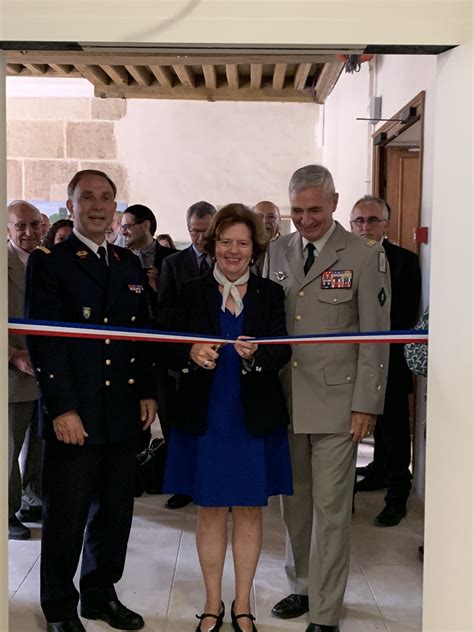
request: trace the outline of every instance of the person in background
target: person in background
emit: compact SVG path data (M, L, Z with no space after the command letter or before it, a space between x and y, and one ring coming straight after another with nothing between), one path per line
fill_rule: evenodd
M54 244L59 243L64 240L68 238L71 233L73 229L74 225L72 221L67 219L60 219L53 224L48 231L44 237L41 244L47 248L51 248Z
M107 229L105 234L107 242L115 245L124 246L124 239L120 233L121 215L117 210L114 214L113 220L110 225Z
M260 201L251 209L262 221L268 236L271 241L277 240L280 235L281 218L279 209L277 205L270 201ZM257 275L262 276L264 272L265 264L269 266L268 258L269 252L268 250L256 260L252 271Z
M286 571L292 592L273 607L272 615L285 619L297 617L309 611L311 620L305 632L338 632L349 568L351 511L358 441L373 433L376 415L382 413L388 363L388 344L316 344L296 345L291 362L280 374L292 422L290 437L295 495L282 498L283 516L288 530ZM390 278L384 250L379 243L354 236L332 218L339 200L331 173L322 165L308 165L297 170L290 179L289 192L292 219L297 231L270 243L269 277L281 285L285 293L287 325L290 335L329 334L363 331L386 331L390 325Z
M190 206L186 213L186 221L191 241L191 246L164 259L161 272L157 311L158 317L158 323L161 328L170 330L175 328L176 304L178 293L184 283L209 272L212 262L206 250L206 235L216 210L214 206L203 200ZM179 375L174 371L162 376L159 382L160 393L159 400L159 418L165 440L168 443L169 436L170 420L175 406L176 388ZM191 496L182 494L175 494L167 500L165 506L169 509L179 509L191 503Z
M206 344L169 345L170 367L182 371L170 440L164 487L165 491L188 494L198 506L196 541L206 592L205 607L195 632L217 631L221 627L225 611L221 595L222 576L227 546L227 519L231 505L233 526L232 543L235 577L235 599L230 610L234 631L255 632L250 595L261 547L262 531L262 506L267 505L269 495L292 494L291 472L287 434L288 415L278 377L279 370L290 360L290 345L257 345L251 337L286 335L283 290L271 281L257 277L250 272L251 261L265 248L267 240L261 224L247 206L231 204L222 208L213 218L206 247L216 260L212 273L194 279L183 285L178 297L176 326L179 331L219 336L234 341L224 345Z
M155 216L152 210L142 204L134 204L125 209L121 221L120 229L124 240L124 246L131 249L139 258L142 266L145 269L150 290L149 295L153 319L157 319L157 306L159 282L162 264L165 258L177 251L174 249L161 246L153 236L156 232L157 224Z
M41 604L49 632L85 632L77 612L79 594L73 582L81 554L82 560L79 583L82 617L107 622L111 627L124 630L138 630L144 627L144 619L119 601L115 588L123 573L133 511L137 448L143 433L153 423L156 413L156 390L151 349L144 342L41 336L28 336L27 341L42 397L40 432L44 442L43 487L43 526L41 550ZM68 185L67 207L74 222L73 234L51 249L36 249L28 261L25 305L27 318L60 322L144 328L150 327L144 275L137 257L127 250L107 243L104 235L116 209L116 185L107 174L96 170L83 170L76 173Z
M26 341L23 335L9 333L8 340L8 467L9 539L22 540L31 538L31 531L23 522L38 522L42 519L41 478L42 445L38 435L38 405L39 391L34 375L31 358L26 346ZM8 318L23 318L26 266L31 252L40 245L42 217L38 209L26 201L19 200L11 203L8 207L8 220L7 229L9 238L8 247ZM20 469L20 453L24 458Z
M156 236L156 239L161 246L176 249L176 247L174 242L170 234L169 234L163 233L165 234L160 234Z
M411 459L411 439L409 407L409 395L413 390L413 380L403 355L403 345L393 344L390 349L388 376L383 413L378 416L374 432L374 459L367 467L356 468L357 474L365 477L355 485L356 492L366 492L387 487L384 509L375 517L375 525L381 527L389 527L397 525L405 517L407 510L407 502L411 487L411 473L409 468ZM421 293L421 274L418 256L414 253L391 242L386 236L389 225L389 209L384 200L373 196L366 195L358 200L352 209L350 222L352 233L368 240L373 240L381 244L385 251L389 267L392 291L390 317L392 330L408 330L413 327L418 316Z
M49 217L46 213L41 213L41 239L43 239L47 233L50 228L51 225Z

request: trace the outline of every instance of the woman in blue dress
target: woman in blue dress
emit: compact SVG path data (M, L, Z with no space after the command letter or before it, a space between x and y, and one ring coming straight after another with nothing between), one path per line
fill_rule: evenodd
M287 436L288 415L278 376L279 370L290 360L291 350L287 344L270 345L253 343L252 338L286 335L283 289L269 279L262 279L249 272L253 259L263 252L267 240L261 220L242 204L232 204L223 208L215 215L209 232L208 251L215 259L214 270L208 275L192 280L183 286L178 302L176 330L216 336L230 340L228 344L173 344L170 350L170 368L181 370L175 414L169 444L164 491L190 495L198 506L196 541L206 592L206 601L196 632L218 631L222 624L225 609L221 599L222 575L227 546L227 519L232 506L232 549L235 573L235 599L230 610L234 631L252 632L256 630L251 610L250 593L261 548L262 526L262 510L271 495L292 494L291 468Z

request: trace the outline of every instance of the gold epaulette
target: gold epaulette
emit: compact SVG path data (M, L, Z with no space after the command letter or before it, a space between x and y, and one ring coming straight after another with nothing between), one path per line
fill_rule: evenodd
M36 250L39 250L45 253L46 254L51 254L51 250L44 246L38 246L37 245Z

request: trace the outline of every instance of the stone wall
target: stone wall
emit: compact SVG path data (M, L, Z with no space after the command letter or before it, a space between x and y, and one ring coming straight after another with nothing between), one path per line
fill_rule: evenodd
M115 122L126 115L127 104L125 100L115 99L75 98L13 97L7 99L7 183L8 199L25 199L39 203L51 211L55 205L64 206L67 184L77 170L91 168L107 171L118 187L117 201L127 204L129 196L128 168L118 159L115 135Z

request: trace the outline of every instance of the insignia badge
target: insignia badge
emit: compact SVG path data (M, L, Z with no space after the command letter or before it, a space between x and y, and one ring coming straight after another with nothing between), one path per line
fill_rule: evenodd
M365 242L368 247L371 247L378 243L378 242L372 239L368 239L370 240L366 240L366 242Z
M83 316L85 319L89 319L91 315L92 309L91 307L83 307L82 310Z
M77 256L82 259L88 256L89 254L89 252L84 250L81 250L76 252L76 256Z
M50 254L51 252L47 247L43 246L38 246L37 245L36 250L39 250L46 254Z
M385 252L379 252L378 257L378 271L382 273L386 273L387 271L387 261L386 257Z
M322 273L321 288L324 289L350 289L352 286L353 270L328 270Z
M387 297L384 287L382 287L378 295L378 300L380 305L383 307L384 303L385 304Z
M287 273L283 271L278 271L274 272L274 274L275 276L277 281L282 281L286 278L288 277Z
M142 285L138 284L129 284L128 287L130 290L131 291L137 294L142 294L140 293L144 291L144 287Z
M113 248L111 248L112 253L116 261L120 261L120 257L117 251Z

